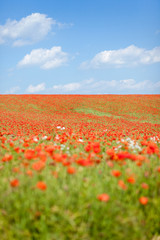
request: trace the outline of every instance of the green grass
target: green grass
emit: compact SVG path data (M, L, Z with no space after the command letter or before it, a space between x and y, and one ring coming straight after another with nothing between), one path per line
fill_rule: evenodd
M160 119L159 115L145 114L143 117L142 115L135 112L134 114L134 112L130 113L127 114L132 117L136 117L136 119L132 119L127 117L112 115L114 114L99 111L92 108L77 108L73 110L80 113L91 114L98 116L100 116L104 117L102 116L112 117L116 119L127 119L129 121L139 121L143 123L144 123L148 122L154 124L160 124ZM145 119L143 120L140 118L145 117Z
M77 109L73 109L77 112L88 114L91 114L99 116L104 116L117 118L121 118L121 116L117 116L109 113L103 112L101 112L92 108L75 108Z

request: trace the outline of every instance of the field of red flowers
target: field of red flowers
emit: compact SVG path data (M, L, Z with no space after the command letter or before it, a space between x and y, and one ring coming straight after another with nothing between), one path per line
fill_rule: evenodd
M108 240L155 240L160 238L160 105L160 95L0 95L0 220L0 239L7 240L28 239L57 240L97 240L101 239Z

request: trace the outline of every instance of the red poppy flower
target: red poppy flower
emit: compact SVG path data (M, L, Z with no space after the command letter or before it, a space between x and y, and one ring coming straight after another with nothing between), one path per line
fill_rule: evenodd
M139 198L139 202L143 205L146 205L148 202L148 198L143 196Z
M32 164L32 168L36 171L40 171L45 167L45 163L41 161L37 161L39 162L36 162Z
M13 187L18 187L19 185L19 180L17 179L12 179L14 180L10 181L10 185Z
M28 149L24 152L26 153L24 154L26 159L30 160L34 158L35 156L35 151L32 149Z
M101 201L105 202L109 201L110 198L108 194L104 193L97 196L97 197L99 201Z
M26 173L28 176L32 177L33 176L33 172L31 170L27 170Z
M127 180L129 183L134 184L135 182L135 178L133 177L129 177Z
M107 165L112 168L113 166L114 168L114 163L111 161L107 161Z
M121 176L121 172L118 170L112 170L112 175L116 177L117 177Z
M2 158L2 162L7 162L12 160L13 158L14 157L10 154L6 153L4 157Z
M94 144L93 142L93 149L94 153L99 153L101 151L100 147L100 143L99 142L95 142Z
M142 183L141 186L143 189L148 189L149 187L147 183Z
M41 181L37 183L36 186L37 188L43 191L45 191L47 188L46 184L43 182Z
M75 174L76 170L75 168L70 166L70 167L67 168L67 173L70 174Z
M119 180L118 183L119 187L123 189L124 191L125 189L126 191L127 187L124 182L123 180Z

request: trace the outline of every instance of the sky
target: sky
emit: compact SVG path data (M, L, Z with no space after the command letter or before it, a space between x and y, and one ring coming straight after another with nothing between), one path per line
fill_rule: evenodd
M0 0L0 94L160 94L160 1L158 0L53 0Z

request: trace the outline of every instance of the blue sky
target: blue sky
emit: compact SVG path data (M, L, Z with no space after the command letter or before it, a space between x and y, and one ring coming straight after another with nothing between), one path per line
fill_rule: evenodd
M160 94L160 29L160 0L78 0L26 0L1 0L0 5L0 56L1 60L0 69L0 93L3 94L137 94Z

